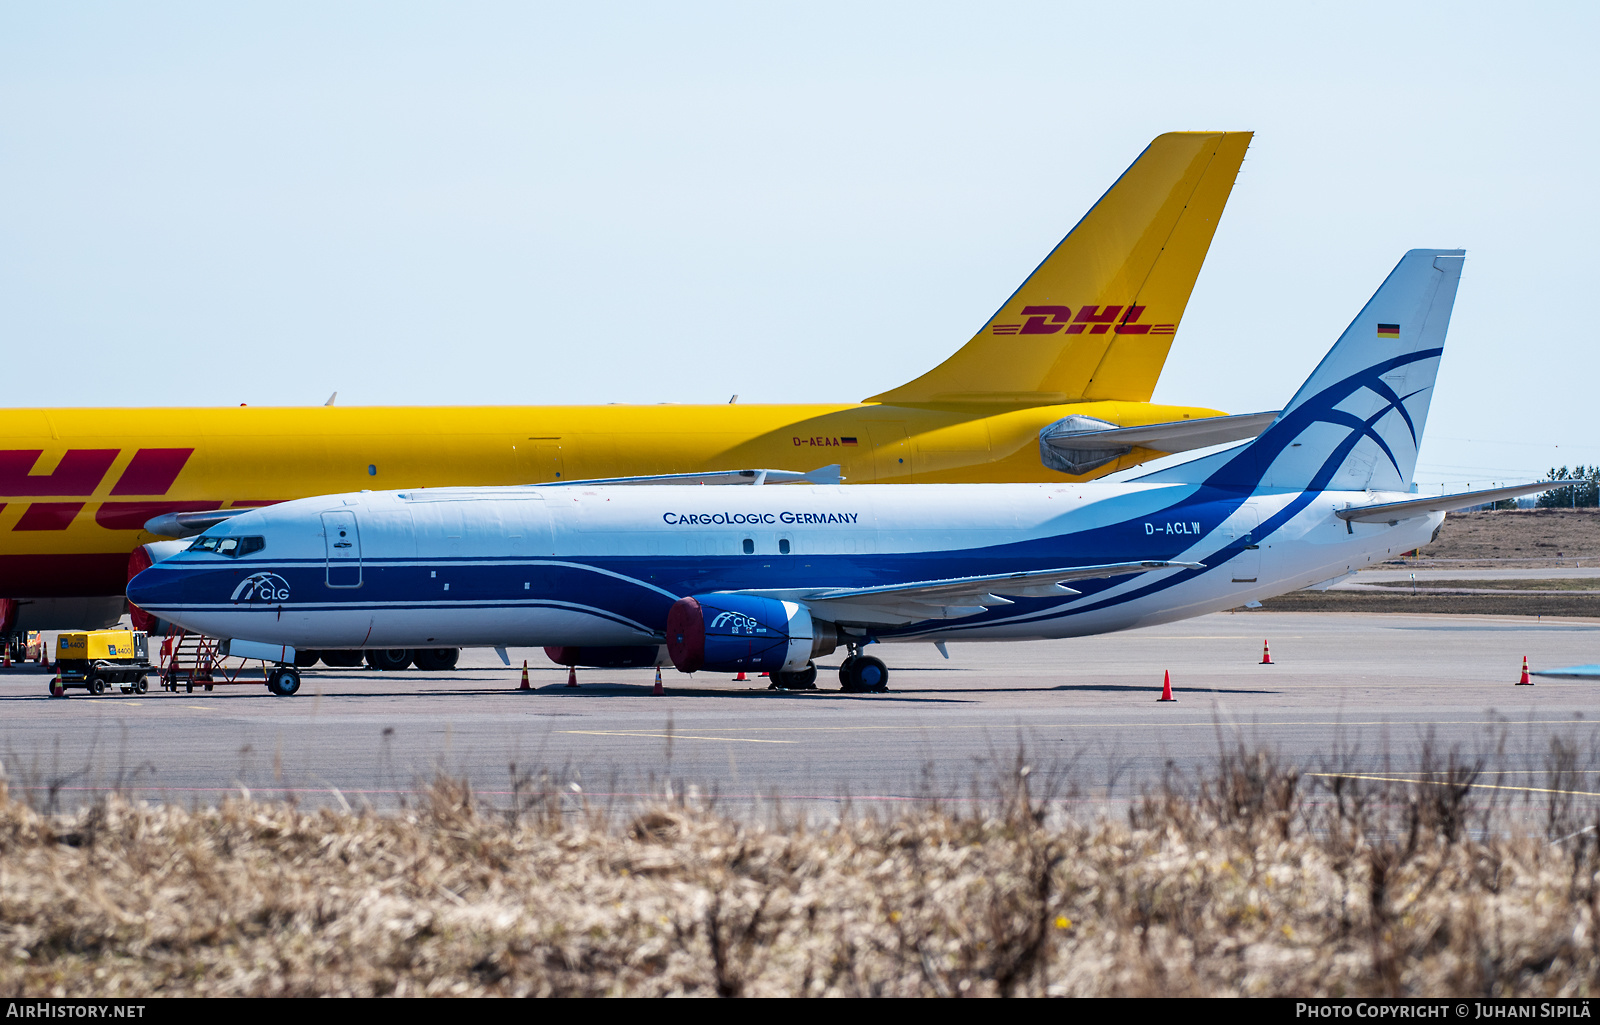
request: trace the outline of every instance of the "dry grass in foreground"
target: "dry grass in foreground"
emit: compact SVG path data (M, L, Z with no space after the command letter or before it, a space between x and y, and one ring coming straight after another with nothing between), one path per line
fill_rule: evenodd
M440 782L417 810L394 814L299 810L291 805L240 800L203 810L141 806L113 796L74 816L50 816L0 796L0 994L23 995L719 995L1091 995L1591 995L1597 990L1596 839L1563 795L1536 810L1544 836L1512 837L1499 830L1506 810L1477 803L1477 766L1425 757L1419 783L1298 774L1265 754L1225 753L1208 778L1172 784L1136 803L1126 821L1081 823L1041 810L1038 776L1019 770L983 813L934 808L883 820L848 815L838 826L755 825L669 802L611 824L548 787L514 810L481 808L463 787ZM1546 765L1551 790L1583 789L1573 746L1556 741Z

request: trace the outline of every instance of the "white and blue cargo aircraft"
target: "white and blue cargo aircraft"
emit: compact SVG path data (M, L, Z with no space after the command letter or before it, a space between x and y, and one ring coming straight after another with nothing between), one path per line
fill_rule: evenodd
M880 642L1062 638L1146 626L1222 610L1334 578L1431 540L1448 510L1552 487L1547 483L1440 497L1418 497L1411 481L1463 262L1463 251L1413 250L1400 262L1269 429L1248 443L1123 483L711 487L592 484L370 492L298 500L245 513L208 530L188 550L145 569L128 585L129 600L167 621L213 636L282 647L268 688L286 695L300 686L292 649L546 645L559 662L590 665L671 665L683 672L770 672L779 687L814 687L816 658L847 647L840 677L844 690L883 690L889 672L862 648Z

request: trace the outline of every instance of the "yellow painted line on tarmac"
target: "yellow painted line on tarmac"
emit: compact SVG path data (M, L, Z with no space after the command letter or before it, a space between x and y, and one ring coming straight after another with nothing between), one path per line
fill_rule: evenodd
M1381 776L1345 773L1306 773L1310 776L1328 778L1339 778L1375 781L1424 784L1445 786L1450 785L1457 785L1448 780L1427 780L1390 776ZM1468 784L1473 789L1487 789L1580 796L1589 796L1600 797L1599 792L1475 783Z
M211 711L216 710L212 707L208 706L203 706L185 705L184 708L207 711Z
M606 731L568 730L561 733L583 735L616 736L638 738L653 738L679 740L698 740L740 742L771 744L793 744L797 741L761 739L721 736L701 736L692 734L636 732L632 731Z

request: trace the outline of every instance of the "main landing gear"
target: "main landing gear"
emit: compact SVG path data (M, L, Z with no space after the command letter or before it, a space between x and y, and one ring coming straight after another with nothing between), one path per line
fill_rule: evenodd
M818 671L813 661L808 663L802 670L791 672L776 672L771 674L771 682L768 690L815 690Z
M888 669L884 662L875 657L859 654L859 649L852 645L850 654L839 667L839 676L842 691L848 693L881 693L887 691Z

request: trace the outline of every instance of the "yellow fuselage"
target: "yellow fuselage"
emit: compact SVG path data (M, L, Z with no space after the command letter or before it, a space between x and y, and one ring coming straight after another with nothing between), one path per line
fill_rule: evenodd
M1088 415L1126 426L1219 415L1216 410L1132 402L1081 402L1051 406L918 408L870 404L790 405L355 408L73 409L0 411L0 598L118 595L125 585L130 551L158 538L142 530L144 522L163 513L267 504L309 496L365 489L519 484L667 473L764 468L807 471L838 462L847 483L1066 481L1097 477L1153 456L1141 448L1080 478L1045 468L1038 450L1038 430L1067 415Z

